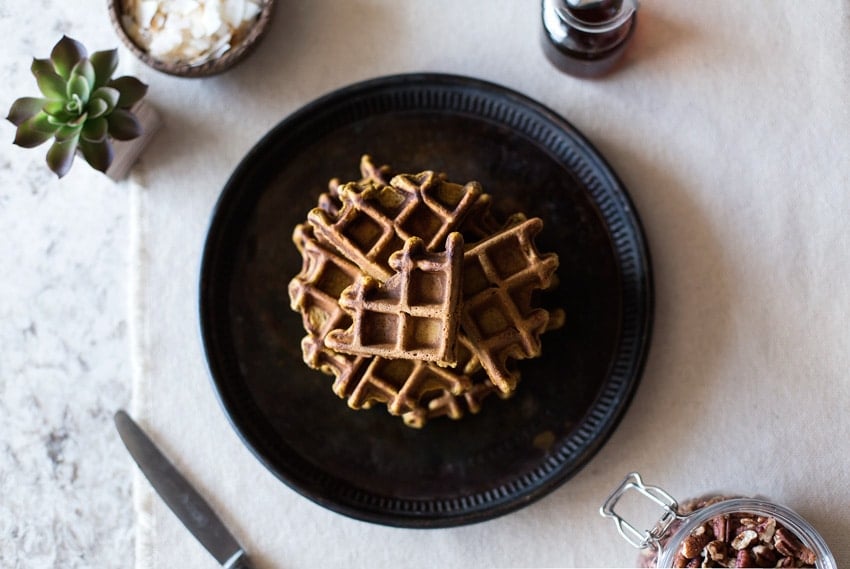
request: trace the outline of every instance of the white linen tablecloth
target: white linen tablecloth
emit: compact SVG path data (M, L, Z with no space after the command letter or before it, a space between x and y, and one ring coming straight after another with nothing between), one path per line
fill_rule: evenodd
M842 567L850 564L850 458L847 453L850 398L850 239L846 218L850 210L850 5L842 1L643 0L635 39L619 72L600 80L581 80L560 74L545 60L539 45L540 3L517 0L471 1L312 0L280 3L270 34L247 62L219 77L189 80L174 78L137 66L137 73L151 85L148 100L161 111L166 125L133 173L134 271L132 298L135 375L133 412L225 519L260 568L355 567L628 567L636 553L596 511L610 490L632 469L681 498L714 491L764 495L798 510L821 531ZM199 261L212 206L237 162L274 124L314 98L348 84L382 75L432 70L473 76L514 88L550 107L576 125L604 154L629 189L645 226L653 258L657 305L651 355L636 397L613 437L577 476L543 500L508 516L466 527L435 530L395 529L352 520L321 508L282 484L244 448L219 406L209 380L199 338L197 304ZM218 566L138 476L136 492L138 526L137 569Z

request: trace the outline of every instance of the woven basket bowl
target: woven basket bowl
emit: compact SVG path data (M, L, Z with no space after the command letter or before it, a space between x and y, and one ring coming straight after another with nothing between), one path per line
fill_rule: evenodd
M244 60L256 47L269 29L275 5L275 0L264 0L261 11L253 25L248 29L240 40L226 52L220 56L199 64L175 63L160 60L152 56L142 47L137 44L124 27L122 21L124 0L108 0L109 17L119 37L138 59L147 65L161 72L178 77L195 78L213 76L224 72Z

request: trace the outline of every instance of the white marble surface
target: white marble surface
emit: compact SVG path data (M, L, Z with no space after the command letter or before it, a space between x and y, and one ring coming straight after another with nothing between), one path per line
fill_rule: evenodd
M80 161L64 179L58 181L44 163L47 146L28 151L12 145L14 126L3 120L0 129L0 239L0 442L0 567L7 569L40 568L124 568L133 566L133 538L132 480L130 462L115 433L111 416L116 409L127 405L131 396L127 311L127 254L129 234L129 188L127 183L115 184ZM92 50L116 47L103 2L99 0L0 0L0 36L5 40L0 55L0 105L4 117L15 97L37 95L38 89L29 69L33 56L45 57L63 33L82 40Z

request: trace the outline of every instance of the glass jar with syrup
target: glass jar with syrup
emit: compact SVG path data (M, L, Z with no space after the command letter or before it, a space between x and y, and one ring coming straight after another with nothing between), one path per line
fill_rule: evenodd
M598 77L611 71L621 58L633 35L636 26L637 0L542 0L542 19L543 27L542 38L543 48L548 60L560 70L577 77Z

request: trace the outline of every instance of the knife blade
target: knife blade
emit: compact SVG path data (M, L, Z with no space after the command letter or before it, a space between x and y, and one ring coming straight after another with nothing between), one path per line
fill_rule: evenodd
M130 454L152 486L172 511L195 537L225 569L253 569L243 548L228 530L209 505L157 447L148 436L124 410L115 412L114 421L120 437Z

